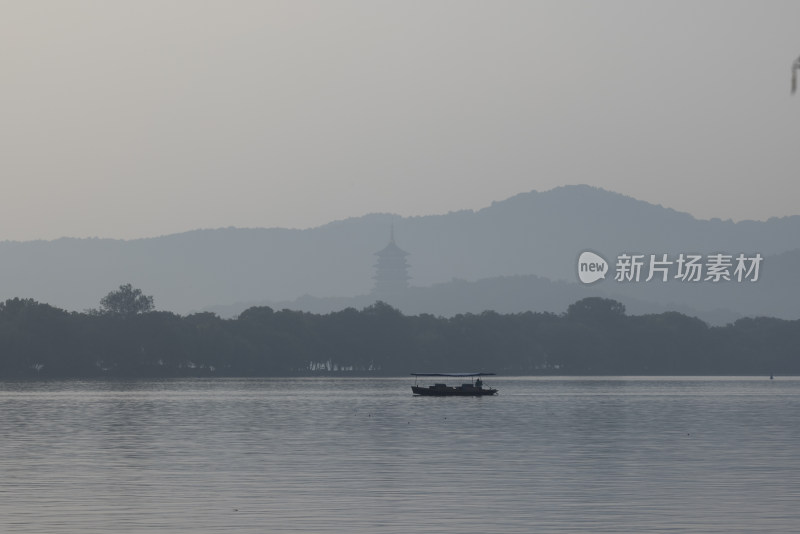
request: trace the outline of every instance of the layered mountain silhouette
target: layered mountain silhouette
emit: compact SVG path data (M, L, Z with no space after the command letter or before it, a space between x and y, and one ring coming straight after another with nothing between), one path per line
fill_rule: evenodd
M0 298L27 297L68 309L81 310L94 307L107 292L126 282L155 297L156 308L183 313L211 309L223 314L238 313L242 306L265 304L321 311L373 302L375 252L387 245L392 224L398 246L409 253L411 287L393 303L408 313L452 314L493 309L497 311L564 311L569 303L586 296L607 296L621 300L632 314L671 309L690 313L717 324L743 315L767 315L794 319L800 317L800 297L795 277L800 270L800 215L760 221L700 220L690 215L594 187L579 185L519 194L481 209L418 217L374 214L337 221L310 230L218 228L137 240L85 239L64 238L52 241L0 242ZM577 283L576 260L582 250L596 251L612 263L619 254L760 254L764 257L758 282L690 283L615 283L612 276L588 287Z

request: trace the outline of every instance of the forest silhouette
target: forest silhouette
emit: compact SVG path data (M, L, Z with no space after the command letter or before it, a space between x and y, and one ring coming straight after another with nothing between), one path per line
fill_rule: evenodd
M629 316L620 302L595 296L576 301L562 314L525 312L502 315L489 310L478 314L461 314L448 318L424 314L408 316L380 300L360 310L349 308L324 315L254 306L230 320L208 312L185 315L152 310L152 299L127 285L108 296L127 294L129 309L106 296L102 309L73 313L30 299L11 298L0 304L0 379L189 377L194 376L252 377L332 374L349 375L402 376L411 372L490 371L505 375L743 375L800 374L800 321L764 317L740 319L723 327L711 327L699 319L675 312Z

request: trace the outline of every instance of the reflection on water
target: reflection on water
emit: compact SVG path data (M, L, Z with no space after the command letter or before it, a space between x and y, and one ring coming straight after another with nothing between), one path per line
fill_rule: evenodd
M183 380L152 382L96 382L0 383L0 530L10 532L379 532L406 532L423 529L438 532L792 532L800 521L800 462L797 445L800 434L800 379L499 379L500 396L487 398L413 397L406 379Z

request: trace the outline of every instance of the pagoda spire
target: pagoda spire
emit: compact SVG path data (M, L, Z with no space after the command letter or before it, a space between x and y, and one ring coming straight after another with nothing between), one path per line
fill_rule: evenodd
M405 257L410 254L399 248L395 242L394 221L392 220L390 227L390 239L388 244L381 250L374 254L379 257L375 267L375 286L372 292L382 298L390 297L397 294L408 288L408 281L410 277L408 274L408 263Z

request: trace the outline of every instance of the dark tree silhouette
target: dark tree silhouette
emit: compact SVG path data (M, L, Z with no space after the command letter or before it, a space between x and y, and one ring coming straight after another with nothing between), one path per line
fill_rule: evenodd
M151 312L154 308L154 300L152 296L144 295L141 289L133 288L131 284L125 284L120 286L118 290L109 292L100 302L100 312L103 314L125 316L130 316L142 313Z
M382 301L360 310L352 308L324 315L262 307L249 308L236 319L222 319L209 312L182 317L167 311L153 312L153 299L127 284L102 299L102 309L86 313L69 312L29 299L11 299L0 303L0 379L30 379L110 377L119 378L195 376L286 376L322 373L347 373L401 376L413 371L488 370L504 374L619 375L800 374L800 321L761 317L741 319L724 327L710 327L701 320L675 312L627 316L621 302L592 296L572 304L565 314L537 313L501 314L491 311L448 318L429 315L407 316Z
M567 317L572 320L581 321L606 321L618 319L625 315L625 306L620 302L610 299L598 297L587 297L570 305L567 310Z

